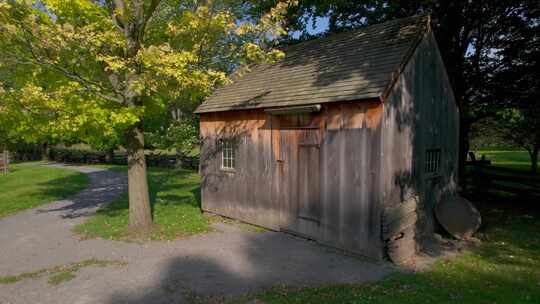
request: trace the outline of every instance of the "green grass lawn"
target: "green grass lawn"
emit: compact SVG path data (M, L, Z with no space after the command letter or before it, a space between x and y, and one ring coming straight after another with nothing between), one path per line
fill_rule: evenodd
M473 196L473 200L480 207L483 218L483 227L476 235L481 241L477 247L453 259L439 261L427 271L418 273L395 273L379 283L359 285L335 285L316 288L289 288L285 286L278 286L268 291L235 299L230 303L244 303L257 299L267 304L320 303L411 303L540 303L540 207L537 202L529 201L522 197L499 191L494 191L488 195ZM529 157L527 151L478 151L477 158L484 154L495 166L530 171ZM525 175L519 174L515 176L518 183Z
M527 151L495 151L482 150L478 151L475 151L476 156L479 160L482 155L486 155L486 159L491 160L492 165L499 167L505 167L509 168L522 170L527 171L531 171L530 157Z
M4 217L22 210L36 207L42 204L62 199L74 194L86 187L89 181L87 175L71 170L44 166L39 163L22 163L10 165L10 172L6 175L0 175L0 218Z
M162 240L168 240L210 231L209 218L203 215L200 210L200 176L193 171L156 168L149 168L148 173L150 192L155 228L143 239ZM74 231L89 237L99 237L108 239L125 240L133 238L128 232L128 199L126 194L116 201L99 210L96 216L92 217L84 223L75 227ZM128 167L122 166L107 166L112 170L126 172Z
M481 241L477 247L451 260L440 260L427 271L416 273L398 272L377 283L357 285L333 285L314 288L291 288L284 286L279 286L267 291L232 299L230 303L245 303L254 299L260 300L264 303L455 303L540 303L540 227L540 210L530 208L531 204L525 206L520 197L505 193L505 195L493 194L489 197L481 197L482 203L483 227L476 235ZM199 208L199 176L193 172L150 168L149 177L155 222L157 227L149 239L170 239L209 231L209 219L201 214ZM91 237L100 237L113 239L129 239L128 226L128 208L127 197L123 198L99 211L98 215L76 228L78 232L83 233ZM495 165L510 166L513 160L513 165L523 165L522 152L502 153L498 151L490 157ZM125 167L112 167L113 170L125 171Z

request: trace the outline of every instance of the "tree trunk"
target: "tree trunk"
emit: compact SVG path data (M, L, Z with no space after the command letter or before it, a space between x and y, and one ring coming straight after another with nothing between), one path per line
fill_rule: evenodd
M184 154L180 149L176 149L176 165L175 163L176 168L182 168L184 164L183 163Z
M50 159L50 151L49 144L50 143L46 142L42 144L41 156L42 160L43 161L49 161Z
M114 150L115 152L114 148L109 148L111 149L107 149L106 154L106 163L111 164L114 162Z
M533 173L537 173L538 171L538 157L540 150L540 146L535 146L531 152L528 154L530 154L531 162L531 170Z
M152 228L152 218L147 179L146 164L144 152L144 136L142 122L129 129L126 133L126 143L128 159L128 183L129 205L129 228L133 231L143 231Z
M458 167L458 174L459 182L464 192L466 189L466 161L470 146L469 145L469 140L470 124L462 117L460 117L459 136L459 144Z

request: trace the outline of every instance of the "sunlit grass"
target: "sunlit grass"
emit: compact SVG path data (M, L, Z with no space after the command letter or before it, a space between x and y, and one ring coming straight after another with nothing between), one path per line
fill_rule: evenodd
M70 196L85 188L89 182L87 175L72 170L46 166L40 163L22 163L10 165L10 172L6 175L0 175L0 218L4 217L22 210L36 207L42 204L62 199Z
M492 165L499 167L504 167L516 169L529 171L531 168L530 157L528 151L488 151L481 150L475 152L477 158L480 159L484 154L487 159L492 161Z

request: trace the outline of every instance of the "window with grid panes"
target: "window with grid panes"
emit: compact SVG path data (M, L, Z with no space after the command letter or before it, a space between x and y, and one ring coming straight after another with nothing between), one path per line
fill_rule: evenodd
M234 144L233 140L229 139L224 139L221 141L222 149L222 168L225 169L234 169L235 167L235 157Z
M440 170L441 156L441 149L428 149L427 151L426 149L425 162L425 173L432 174L438 174Z

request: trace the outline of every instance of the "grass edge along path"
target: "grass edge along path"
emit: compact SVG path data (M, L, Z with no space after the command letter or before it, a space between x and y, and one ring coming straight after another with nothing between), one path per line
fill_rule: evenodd
M73 170L48 166L39 162L10 164L10 172L6 175L0 175L0 219L24 210L34 208L44 204L64 199L77 193L87 187L90 181L88 175Z
M100 260L92 258L79 262L75 262L68 265L63 265L50 268L41 269L36 271L23 273L17 275L7 276L0 276L0 284L13 284L26 279L36 279L44 276L48 276L48 283L51 285L57 285L70 280L76 277L76 273L83 268L92 266L99 267L115 266L119 267L127 265L127 263L122 261L118 261Z
M114 240L132 241L157 240L171 240L212 231L210 226L211 220L200 211L200 177L196 172L182 169L148 168L148 177L154 224L154 229L143 235L139 234L135 235L129 233L128 226L129 206L127 193L123 194L120 198L98 210L96 214L81 224L74 227L72 231L86 238L100 238ZM123 173L127 172L127 166L112 166L108 165L99 167Z

